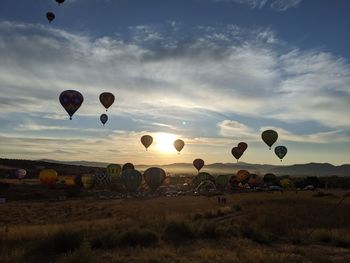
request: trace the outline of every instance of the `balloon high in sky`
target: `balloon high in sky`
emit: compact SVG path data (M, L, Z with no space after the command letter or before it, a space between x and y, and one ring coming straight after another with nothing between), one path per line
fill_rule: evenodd
M0 7L0 139L1 157L17 159L48 159L67 161L95 161L107 163L125 163L161 165L179 162L192 163L194 159L201 158L208 164L240 161L250 163L274 163L279 160L274 151L276 146L285 145L289 150L283 158L283 164L325 162L340 165L349 162L350 136L349 102L350 56L349 17L350 5L345 1L272 0L262 1L236 0L229 1L201 0L94 1L72 0L25 1L1 0ZM150 134L154 141L147 148L140 142L140 137ZM178 143L175 149L174 142L178 138L185 144Z

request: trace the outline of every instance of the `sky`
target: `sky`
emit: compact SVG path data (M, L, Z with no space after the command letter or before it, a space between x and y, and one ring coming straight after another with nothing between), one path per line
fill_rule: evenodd
M239 161L282 165L313 162L326 162L338 165L350 162L350 15L350 1L342 0L67 0L60 6L53 0L0 0L0 158L82 160L120 163L131 162L138 164L165 164L179 162L189 162L198 157L208 163L236 161L231 154L231 148L243 141L248 143L248 148ZM83 94L84 102L71 121L59 102L59 94L65 90L77 90ZM274 146L283 145L289 149L282 163L261 139L261 132L267 129L275 129L280 136ZM109 119L104 127L98 118L105 110L98 100L101 92L112 92L117 99L107 112ZM147 152L140 141L141 135L151 134L155 140ZM178 155L172 144L175 139L183 139L186 145ZM55 12L56 19L49 24L45 16L47 11Z

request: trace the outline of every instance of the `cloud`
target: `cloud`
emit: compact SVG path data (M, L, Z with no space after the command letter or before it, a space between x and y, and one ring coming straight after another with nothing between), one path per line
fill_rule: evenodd
M116 102L108 112L110 119L107 126L99 135L108 136L124 136L125 141L131 138L139 144L139 135L144 131L153 132L158 131L175 133L186 137L191 145L225 145L229 136L250 140L259 138L259 128L277 122L285 125L276 125L287 140L305 142L327 142L333 136L338 141L348 140L347 134L350 129L350 120L347 114L350 110L350 66L347 60L333 54L314 49L304 50L288 46L270 28L243 28L233 25L221 27L193 27L193 36L178 37L184 31L181 24L165 29L159 26L141 26L130 29L131 38L127 40L121 36L94 38L44 26L6 22L0 22L0 89L1 121L11 121L11 131L6 124L0 128L0 132L9 133L21 137L25 134L39 140L37 132L58 137L55 143L50 141L53 149L62 147L57 140L70 138L68 132L89 140L102 128L97 117L104 111L97 98L101 92L110 91L116 95ZM84 94L85 100L72 122L61 124L68 117L58 102L58 96L64 89L77 89ZM299 132L288 133L286 128L309 122L319 124L325 130L315 134ZM72 150L85 151L76 155L82 158L89 148L86 142L78 142ZM122 148L124 154L138 155L131 151L132 145L120 147L124 140L114 140L115 147ZM113 150L110 143L104 142L106 151ZM115 134L113 130L124 130L126 134ZM23 141L19 140L16 145L19 152ZM96 150L102 160L103 148ZM7 151L14 152L14 148L6 147ZM39 153L41 147L35 147Z
M265 7L267 6L274 10L279 11L285 11L288 9L296 7L303 1L301 0L213 0L216 2L233 2L246 5L253 9L256 8L260 9Z

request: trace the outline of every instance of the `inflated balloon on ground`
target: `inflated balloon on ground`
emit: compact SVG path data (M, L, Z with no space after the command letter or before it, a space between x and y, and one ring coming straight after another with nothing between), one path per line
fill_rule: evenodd
M158 188L166 178L166 174L164 170L160 168L156 167L150 167L152 168L148 168L144 173L144 179L148 186L154 191L158 189Z

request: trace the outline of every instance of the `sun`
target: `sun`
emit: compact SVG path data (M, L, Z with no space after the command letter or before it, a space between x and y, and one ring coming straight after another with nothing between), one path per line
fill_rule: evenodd
M175 149L173 144L177 137L176 135L168 133L157 133L155 137L155 141L156 145L155 145L157 150L163 153L170 153L175 152Z

